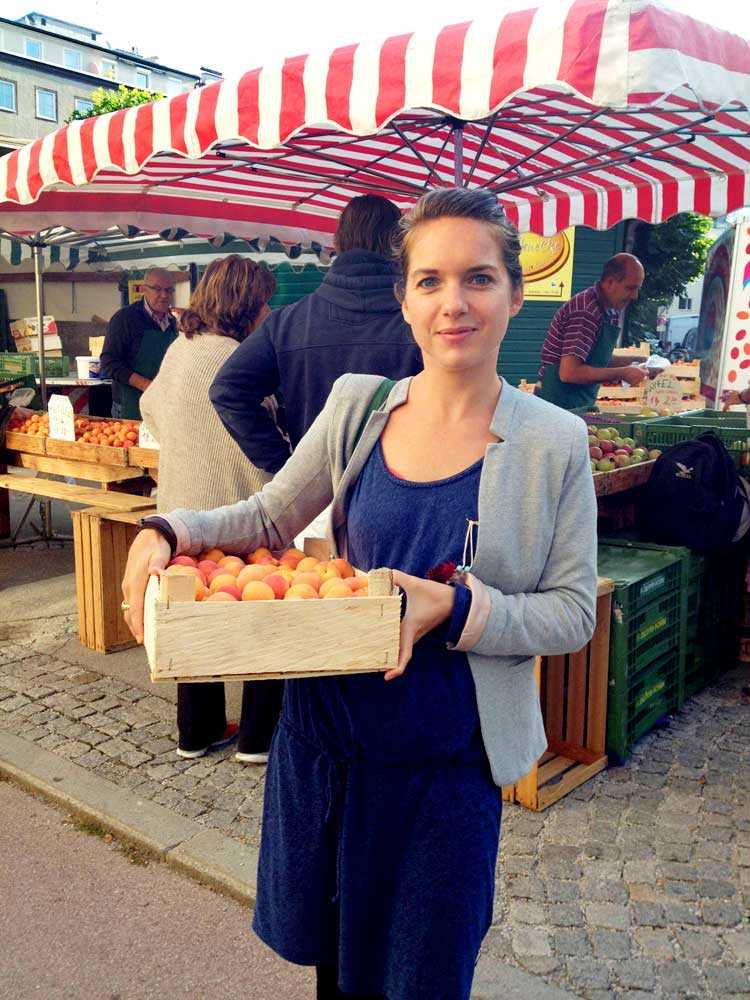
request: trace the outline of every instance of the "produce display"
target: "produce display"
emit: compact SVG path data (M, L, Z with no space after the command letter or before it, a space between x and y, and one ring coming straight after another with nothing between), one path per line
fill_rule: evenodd
M587 424L591 468L593 473L612 472L616 470L656 459L661 455L661 450L656 448L648 449L638 446L632 437L621 437L615 428Z
M84 416L74 418L75 441L115 447L127 448L138 444L139 430L139 421L98 419ZM35 412L28 417L21 414L12 416L6 429L38 437L49 437L49 415L45 412Z
M39 437L47 437L49 433L49 417L47 413L35 412L32 416L24 418L15 414L12 416L7 426L7 431L13 431Z
M275 557L268 548L261 547L246 556L226 555L219 549L211 549L195 557L181 555L174 558L164 571L168 575L182 575L193 576L195 580L195 600L210 602L293 600L337 598L357 598L369 595L367 576L359 576L345 559L338 558L322 561L306 555L298 549L292 547Z

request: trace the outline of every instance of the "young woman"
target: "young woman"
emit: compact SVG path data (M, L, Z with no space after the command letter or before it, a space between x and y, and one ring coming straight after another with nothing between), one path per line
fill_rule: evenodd
M590 639L594 629L596 517L585 426L578 418L510 386L497 376L498 352L510 319L523 305L518 237L489 193L447 188L426 194L402 223L403 313L423 354L424 372L395 384L383 408L367 415L380 378L350 374L338 380L323 411L279 475L250 501L214 512L177 511L136 538L123 584L131 630L141 640L143 594L149 573L163 568L171 550L190 551L232 539L238 551L260 544L282 549L311 515L332 501L329 540L358 567L390 566L406 597L398 665L385 674L288 682L268 768L255 926L262 939L289 961L317 966L319 1000L344 996L393 1000L467 1000L481 942L490 924L501 809L499 786L521 778L546 746L533 672L533 656L577 650ZM445 562L464 565L450 584L423 577Z
M220 369L269 312L267 304L275 289L275 279L269 271L249 259L231 255L210 263L180 319L181 334L165 354L158 373L141 397L141 411L145 422L160 444L157 512L168 512L180 507L210 509L239 501L258 491L272 477L250 463L223 426L209 399L209 388ZM223 746L238 738L237 758L244 763L265 763L273 732L279 716L283 684L279 681L260 684L244 683L240 724L226 722L224 684L179 684L177 694L178 755L187 759L203 756L208 749Z

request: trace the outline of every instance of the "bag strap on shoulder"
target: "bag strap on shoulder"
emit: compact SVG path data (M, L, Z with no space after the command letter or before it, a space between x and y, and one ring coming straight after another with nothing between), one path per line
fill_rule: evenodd
M376 389L370 401L370 403L364 415L353 441L352 453L357 446L372 413L382 409L392 389L396 385L396 380L385 378Z

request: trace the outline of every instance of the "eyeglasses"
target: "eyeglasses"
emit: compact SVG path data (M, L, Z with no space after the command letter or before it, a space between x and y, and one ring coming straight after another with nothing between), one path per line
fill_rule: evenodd
M164 287L156 285L146 284L143 287L147 288L157 293L170 295L174 295L175 291L174 287Z

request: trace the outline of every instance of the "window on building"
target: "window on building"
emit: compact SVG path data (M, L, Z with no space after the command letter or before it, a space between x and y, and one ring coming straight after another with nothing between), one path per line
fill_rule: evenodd
M136 71L135 78L135 84L137 88L149 90L150 88L150 75L148 71Z
M74 97L74 110L81 113L86 113L92 110L94 106L93 100L78 97Z
M82 67L82 57L81 52L76 50L64 49L63 57L64 61L64 66L68 69L81 71Z
M4 80L0 80L0 110L15 112L17 110L16 97L16 84L12 81Z
M36 88L36 114L37 118L55 122L58 120L57 107L57 92L43 88Z
M36 59L42 59L43 54L42 43L38 40L30 38L25 38L25 53L26 57Z
M111 60L103 59L101 66L101 74L102 76L115 81L117 77L117 70L116 63Z
M692 298L685 296L678 296L678 308L681 310L688 310L692 309Z

